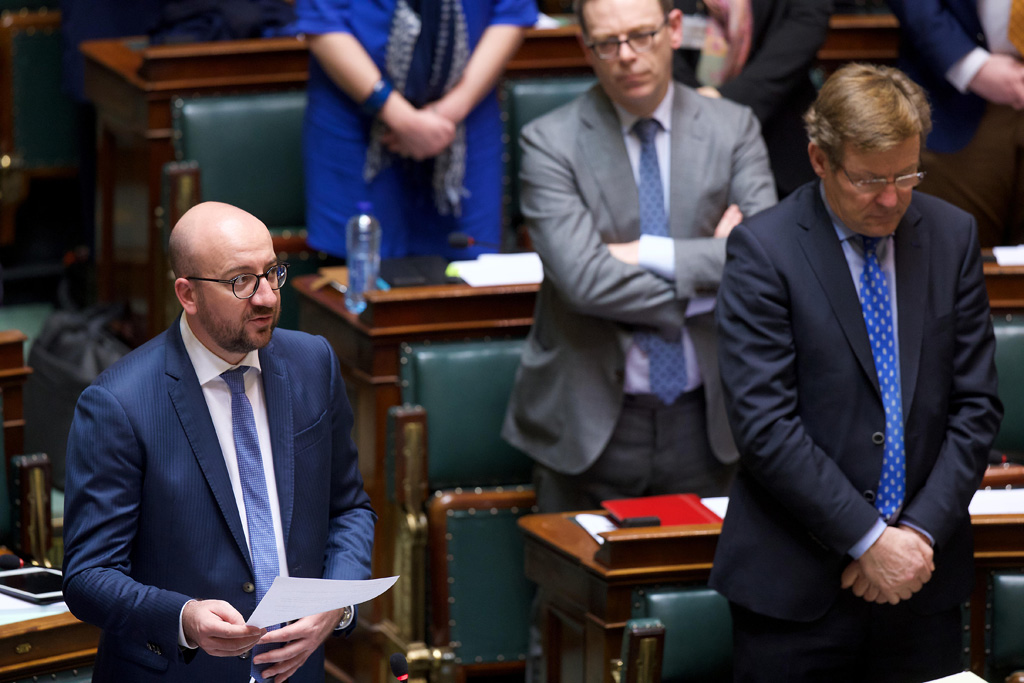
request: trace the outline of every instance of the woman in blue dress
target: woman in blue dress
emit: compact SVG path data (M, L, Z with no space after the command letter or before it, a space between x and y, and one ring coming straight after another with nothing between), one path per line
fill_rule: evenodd
M533 24L538 16L534 0L296 0L297 30L307 35L312 55L303 138L309 246L337 257L345 257L344 225L360 201L370 201L383 229L382 258L435 253L451 258L466 258L489 248L452 249L447 242L449 232L464 232L481 243L500 243L501 227L502 124L494 86L520 44L525 27Z

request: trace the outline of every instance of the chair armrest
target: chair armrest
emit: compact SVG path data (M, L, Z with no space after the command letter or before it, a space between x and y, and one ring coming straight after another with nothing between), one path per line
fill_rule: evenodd
M11 475L10 491L13 508L13 542L19 555L49 566L47 555L52 543L51 493L52 469L49 457L44 453L13 456L10 461Z
M619 683L660 683L662 674L661 670L664 651L665 627L659 619L655 618L630 619L626 624L623 635L621 657L619 664Z

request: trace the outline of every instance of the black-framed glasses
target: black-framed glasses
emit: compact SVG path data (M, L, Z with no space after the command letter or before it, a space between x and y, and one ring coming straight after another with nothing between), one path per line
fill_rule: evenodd
M619 56L622 43L628 43L632 51L639 54L648 52L653 48L656 36L668 23L667 15L660 26L650 31L629 33L625 39L610 38L599 41L587 43L587 47L592 50L599 59L607 60L615 59Z
M198 277L186 277L187 280L212 282L231 285L234 296L240 299L247 299L252 297L258 290L261 278L266 279L272 290L279 290L286 281L289 263L281 262L272 266L263 274L242 273L230 279L218 279Z
M843 166L838 166L842 171L856 191L861 194L867 195L880 193L891 183L899 190L909 190L917 186L922 182L926 175L926 171L920 171L915 173L898 176L892 179L878 177L861 180L856 180L852 178Z

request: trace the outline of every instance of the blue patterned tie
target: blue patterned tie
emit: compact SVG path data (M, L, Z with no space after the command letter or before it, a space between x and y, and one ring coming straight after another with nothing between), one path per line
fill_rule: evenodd
M638 187L641 233L657 236L668 236L668 225L665 213L662 181L655 144L655 138L660 125L655 119L640 119L634 124L633 133L641 140L640 171L640 182ZM651 392L660 398L665 405L671 404L684 392L687 382L687 370L681 331L678 339L670 341L653 332L639 332L634 335L634 342L647 355L649 362L649 379Z
M271 511L255 422L251 405L245 393L244 373L250 368L243 366L220 374L231 390L232 429L248 527L250 548L255 577L255 589L257 601L261 600L280 571ZM251 673L255 681L264 682L254 663L251 668ZM252 657L269 650L271 645L254 647Z
M885 446L878 494L874 505L887 520L903 505L905 486L905 457L900 376L896 351L897 341L893 332L892 307L887 281L878 261L876 250L880 238L862 236L864 247L864 266L861 277L860 300L882 396L886 421L885 434Z

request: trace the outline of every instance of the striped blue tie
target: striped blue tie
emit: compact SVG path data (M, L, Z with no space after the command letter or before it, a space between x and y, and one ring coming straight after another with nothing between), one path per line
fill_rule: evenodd
M861 277L860 299L882 397L886 421L885 432L885 443L878 494L874 505L887 520L891 518L904 502L906 472L900 376L892 316L892 304L886 277L879 264L876 250L880 238L862 236L864 247L864 266Z
M665 212L663 187L655 143L655 138L660 125L655 119L640 119L634 125L633 132L641 140L640 171L640 182L638 188L641 233L656 236L668 236L668 224ZM659 334L651 332L639 332L634 335L634 342L647 355L649 362L649 377L651 392L660 398L665 405L672 404L684 391L687 384L687 372L685 354L681 335L673 340L667 340Z
M221 376L231 390L232 429L248 527L250 548L255 578L255 590L257 601L261 600L279 573L279 564L271 511L255 422L251 405L245 393L244 373L250 368L244 366L224 372ZM251 667L251 673L255 681L264 682L254 663ZM257 646L252 653L252 657L269 650L272 646Z

